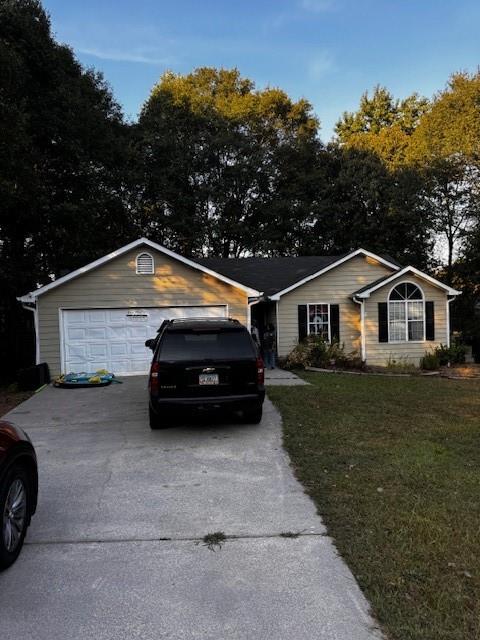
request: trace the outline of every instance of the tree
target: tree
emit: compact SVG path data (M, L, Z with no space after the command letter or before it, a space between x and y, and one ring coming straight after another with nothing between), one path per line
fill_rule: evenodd
M5 349L9 350L8 357L2 357L2 367L19 366L11 340L25 315L16 301L16 297L55 276L84 264L128 236L129 228L125 207L123 168L126 132L120 111L101 75L81 67L68 47L58 45L51 35L50 20L37 0L4 0L0 5L0 171L0 285L2 293L2 321L7 324Z
M242 77L237 70L201 68L187 75L165 73L143 108L136 133L139 170L138 215L147 235L154 235L167 245L186 253L209 253L222 256L276 252L292 249L294 229L302 224L308 199L308 168L314 166L317 146L318 123L305 99L294 103L282 90L271 88L257 90L251 80ZM287 239L277 231L287 226L292 231ZM290 190L287 186L287 174L289 183L294 185Z
M408 154L409 161L421 171L429 187L428 199L435 231L446 239L447 257L447 279L451 282L453 275L453 263L457 250L480 215L480 72L471 75L463 73L452 75L445 90L436 96L429 111L423 115L419 124L412 136Z
M359 109L354 113L345 112L342 117L337 123L335 128L338 143L345 146L375 152L389 167L394 169L405 164L406 157L410 139L424 113L428 112L429 102L415 93L403 100L395 99L385 87L376 86L371 98L366 92L361 97Z
M378 155L370 151L333 145L325 153L328 168L326 178L319 186L317 217L302 249L301 253L345 253L361 247L380 253L388 254L404 264L414 264L422 268L432 267L430 258L432 242L421 195L421 186L418 174L405 168L390 172Z

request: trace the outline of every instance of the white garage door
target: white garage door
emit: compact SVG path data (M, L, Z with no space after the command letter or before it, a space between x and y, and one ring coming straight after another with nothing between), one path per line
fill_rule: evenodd
M118 375L144 374L148 372L152 354L151 350L145 347L145 340L154 337L163 320L172 318L189 317L226 317L227 306L218 306L118 309L83 309L62 311L62 336L63 372L95 371L104 368Z

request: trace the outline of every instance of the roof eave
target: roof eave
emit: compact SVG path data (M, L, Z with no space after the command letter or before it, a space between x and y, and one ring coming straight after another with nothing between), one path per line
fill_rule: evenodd
M322 275L330 270L339 266L345 262L358 255L364 255L365 257L369 257L376 260L395 271L399 271L400 267L369 251L360 248L335 261L311 275L304 278L271 296L270 295L271 300L278 300L285 294Z
M431 283L432 285L442 289L449 295L454 297L461 294L462 292L447 285L412 266L407 266L387 278L383 281L360 293L353 293L354 296L359 299L366 299L370 297L372 293L385 286L397 278L407 274L412 273L421 279Z
M145 245L156 250L193 268L209 275L234 287L244 291L249 296L258 296L263 294L261 292L237 282L194 261L184 257L146 238L140 238L88 264L65 275L46 285L17 298L21 302L33 302L41 295L52 289L57 287L106 263L141 245Z

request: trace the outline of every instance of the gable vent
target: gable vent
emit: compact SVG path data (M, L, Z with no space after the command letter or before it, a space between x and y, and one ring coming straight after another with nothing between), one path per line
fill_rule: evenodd
M147 274L154 274L154 261L153 256L148 253L142 253L137 256L136 261L136 273L144 275Z

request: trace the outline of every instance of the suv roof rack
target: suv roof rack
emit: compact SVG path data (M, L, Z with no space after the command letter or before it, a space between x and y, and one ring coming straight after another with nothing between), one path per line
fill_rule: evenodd
M198 317L182 318L175 318L163 320L157 332L159 333L168 325L185 323L199 321L203 322L210 321L218 323L219 322L223 322L235 324L241 324L239 320L232 318L207 316L203 317L199 315Z
M203 321L207 321L220 322L218 321L230 322L240 324L239 320L232 318L228 318L220 316L219 317L205 316L194 316L196 317L174 318L169 320L166 322L174 323L178 323L195 321L199 320Z

